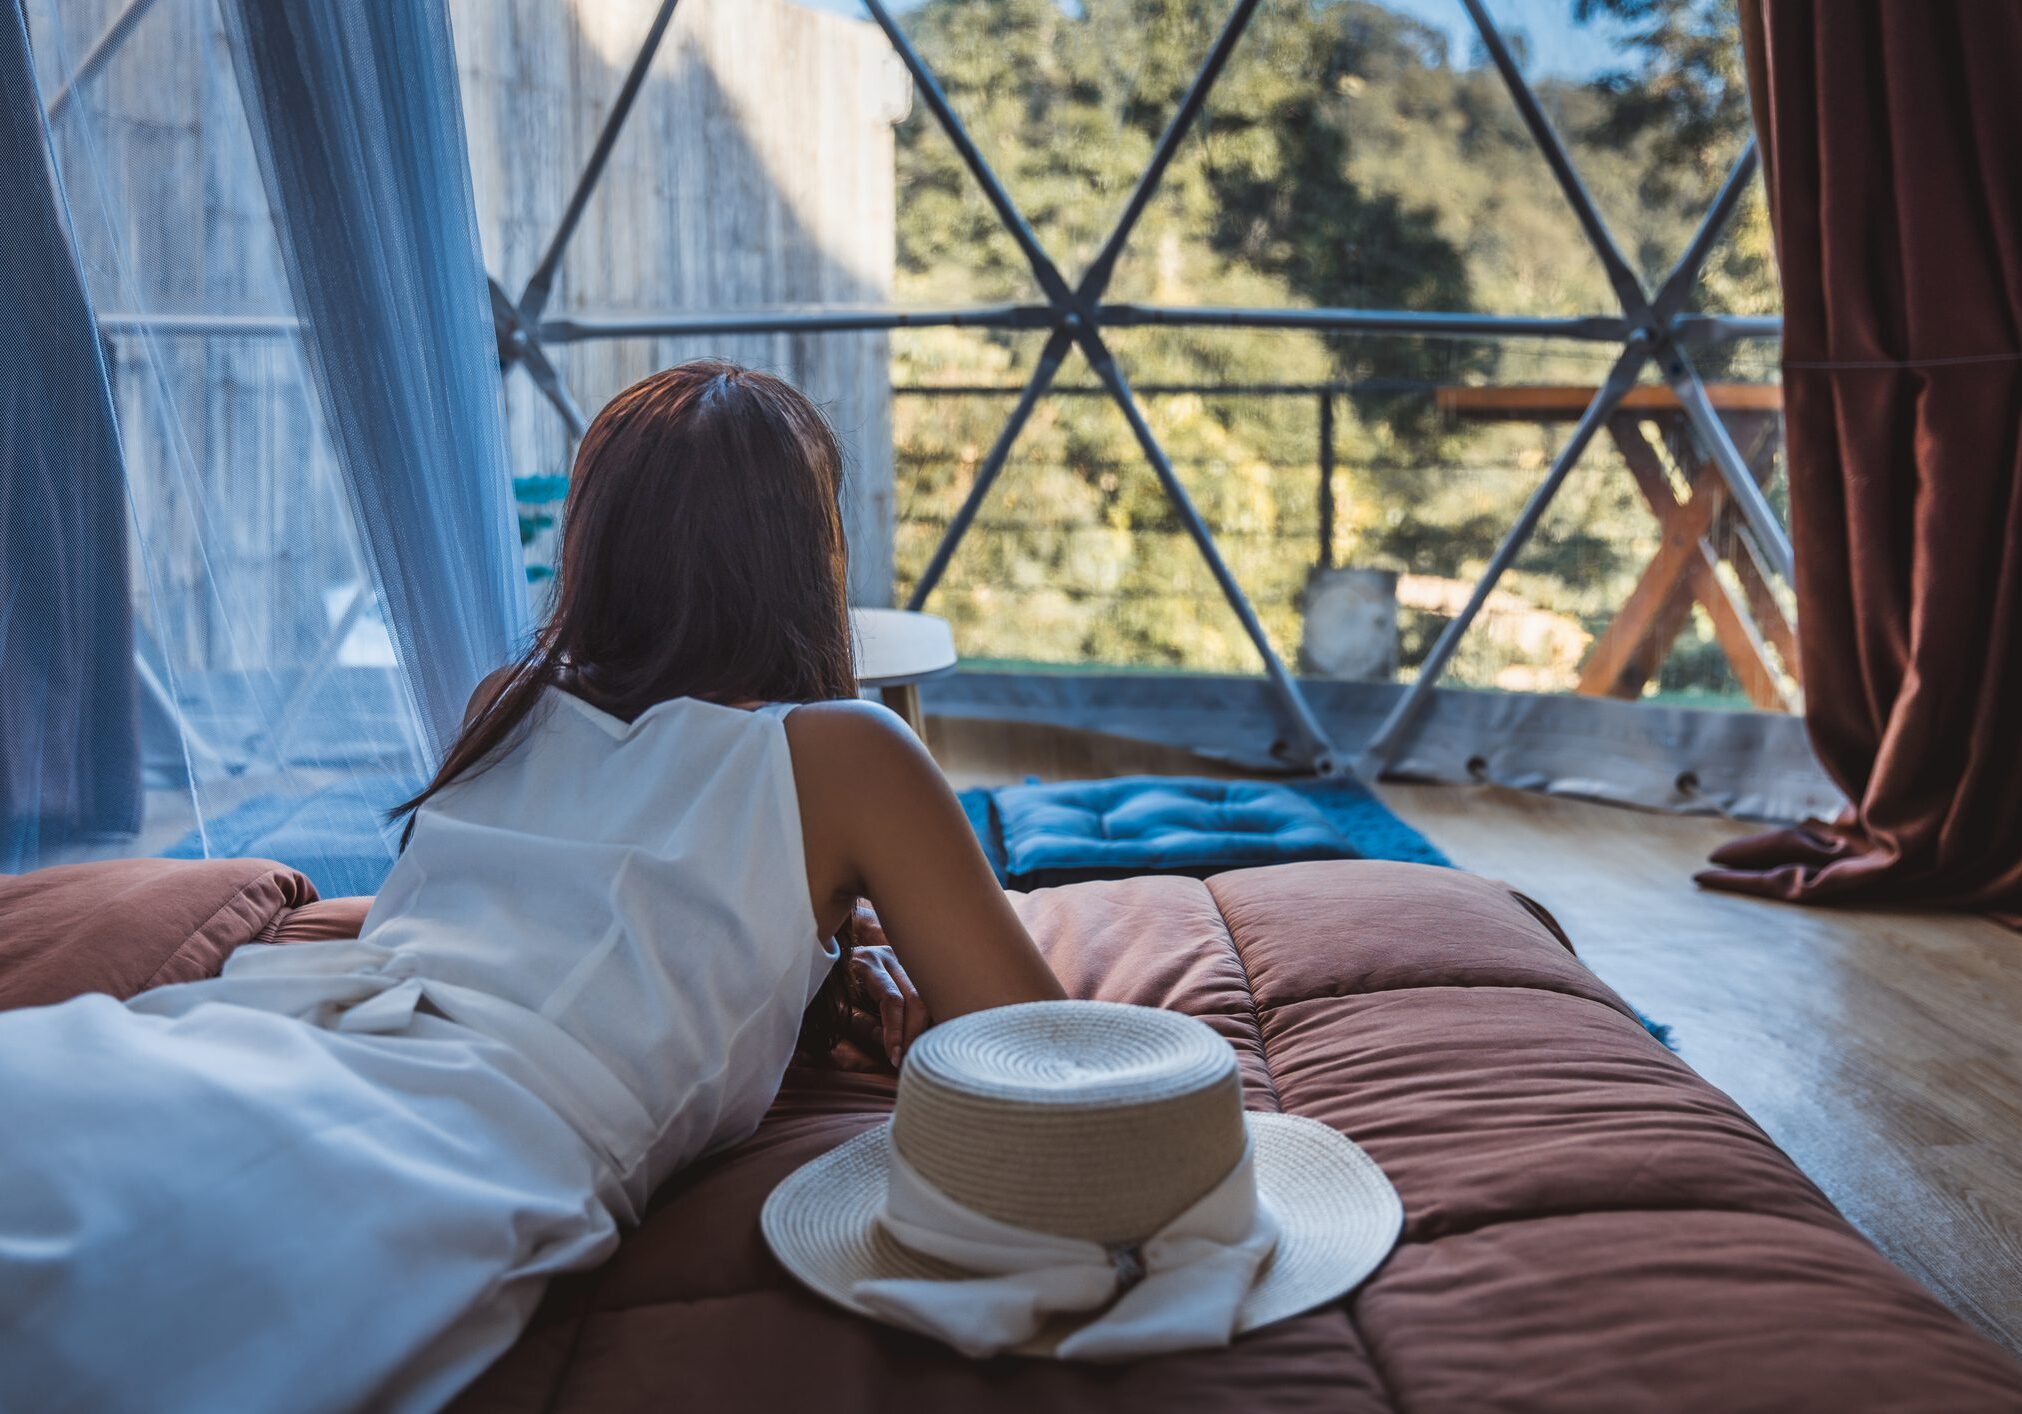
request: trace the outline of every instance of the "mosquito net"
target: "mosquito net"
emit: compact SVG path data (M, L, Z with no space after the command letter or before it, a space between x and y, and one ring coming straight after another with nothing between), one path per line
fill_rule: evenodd
M325 894L372 888L393 850L382 818L432 762L479 676L510 654L527 626L526 589L503 450L494 348L446 15L439 5L268 6L241 0L9 0L0 7L0 154L17 183L0 221L0 437L10 461L0 492L0 759L1 869L18 870L106 851L273 855L312 866Z

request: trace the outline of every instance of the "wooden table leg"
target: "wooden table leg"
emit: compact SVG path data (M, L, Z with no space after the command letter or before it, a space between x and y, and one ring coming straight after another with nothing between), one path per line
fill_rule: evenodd
M1721 518L1734 551L1727 556L1737 575L1752 616L1762 638L1775 648L1785 671L1802 688L1802 671L1794 630L1771 586L1770 576L1752 539L1741 528L1738 513L1731 505ZM1746 460L1759 482L1766 483L1771 479L1778 424L1775 415L1761 416L1756 440Z
M1738 552L1726 556L1742 589L1738 595L1717 573L1722 557L1712 540L1713 529L1731 509L1716 467L1694 450L1688 471L1697 496L1723 492L1712 526L1699 538L1697 555L1687 572L1693 595L1708 613L1717 640L1745 693L1757 707L1772 711L1796 711L1798 704L1786 698L1782 681L1774 670L1768 644L1769 625L1748 591L1748 577L1742 566L1754 563L1745 538L1739 542ZM1744 459L1752 474L1762 479L1765 466L1760 457L1774 428L1773 422L1757 418L1758 426L1737 426L1738 440L1749 445ZM1777 624L1784 622L1764 584L1764 596ZM1680 428L1681 442L1690 447L1689 433ZM1789 660L1796 659L1793 642Z
M1718 560L1709 546L1697 543L1687 574L1694 598L1707 610L1714 633L1743 690L1755 706L1770 711L1789 711L1791 706L1784 698L1782 688L1769 664L1765 643L1745 608L1717 573Z
M1580 667L1579 692L1633 699L1658 671L1689 614L1693 596L1688 573L1699 543L1721 508L1717 488L1707 486L1683 506L1677 501L1658 454L1635 415L1625 413L1609 420L1609 430L1664 534L1659 549Z
M1685 578L1690 561L1697 548L1695 540L1667 530L1664 542L1579 668L1578 691L1589 696L1608 696L1629 700L1639 697L1643 687L1661 668L1663 659L1689 616L1693 596Z
M1687 499L1679 502L1658 452L1635 415L1625 413L1610 420L1609 429L1665 536L1636 586L1582 664L1578 690L1587 694L1634 698L1659 669L1696 599L1706 610L1719 643L1745 693L1756 706L1771 710L1789 710L1780 682L1770 666L1762 633L1717 573L1718 558L1709 539L1728 503L1718 476L1703 458L1692 458ZM1749 599L1757 599L1744 572L1742 582Z
M891 710L902 717L922 742L926 741L925 721L917 684L903 684L896 686L879 689L884 703Z

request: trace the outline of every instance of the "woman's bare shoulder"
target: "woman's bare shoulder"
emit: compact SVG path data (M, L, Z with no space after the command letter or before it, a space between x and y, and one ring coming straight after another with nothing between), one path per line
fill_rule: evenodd
M909 808L925 799L950 793L935 759L903 719L878 703L859 700L836 700L800 706L786 717L786 733L802 795L840 811L840 818Z
M463 722L466 727L491 705L511 680L517 665L509 664L486 675L475 688L467 704Z
M921 742L897 715L869 703L833 702L797 709L786 722L802 804L803 833L809 861L809 887L820 917L840 916L857 897L868 898L933 1015L946 1018L987 1007L1062 995L1062 990L1009 904L950 784Z
M877 703L839 700L802 705L786 716L785 729L800 808L811 892L821 918L824 905L865 893L869 862L920 821L935 816L938 796L948 796L948 789L931 757L902 719Z
M806 704L794 709L785 720L786 733L798 764L804 757L808 765L821 770L847 772L932 761L925 748L901 717L876 702L856 699L842 699Z

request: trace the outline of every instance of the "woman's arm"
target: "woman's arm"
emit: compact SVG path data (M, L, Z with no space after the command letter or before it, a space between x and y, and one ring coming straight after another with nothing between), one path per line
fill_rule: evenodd
M825 929L839 926L855 898L868 898L894 950L936 1020L990 1007L1065 995L1008 902L945 779L924 747L899 718L881 707L864 702L830 702L800 707L785 722L799 796L810 891L817 918Z

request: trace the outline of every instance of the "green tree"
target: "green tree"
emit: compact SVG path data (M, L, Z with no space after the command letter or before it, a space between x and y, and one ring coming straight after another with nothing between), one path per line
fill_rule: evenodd
M1443 32L1368 0L1271 4L1261 8L1118 265L1110 299L1171 304L1349 307L1572 314L1612 311L1607 283L1492 68L1455 62ZM1046 399L937 600L970 655L1243 669L1255 662L1114 408L1097 396ZM1255 331L1137 329L1109 336L1128 374L1139 386L1383 382L1396 391L1343 400L1336 435L1343 505L1334 551L1347 561L1452 577L1473 575L1529 490L1562 429L1456 426L1436 413L1432 385L1468 381L1592 382L1606 350ZM1053 0L929 0L904 22L984 152L1070 280L1099 247L1227 12L1207 0L1086 0L1071 12ZM1147 413L1285 654L1298 643L1297 597L1315 555L1316 402L1211 392L1146 397ZM1655 174L1691 140L1696 172L1720 166L1720 145L1737 146L1731 103L1693 88L1711 106L1696 138L1649 117L1649 96L1623 76L1592 83L1547 82L1541 93L1646 269L1676 256L1718 178L1665 187ZM1038 298L1024 260L931 118L921 110L899 132L898 280L902 299L929 304ZM1655 533L1619 466L1578 476L1510 587L1544 609L1597 626L1624 594ZM1010 408L1010 397L900 399L901 575L916 575ZM895 383L1017 385L1027 377L1043 334L933 329L895 337ZM1656 22L1625 59L1623 74L1700 63ZM1070 361L1062 382L1087 384L1086 371Z
M1626 28L1625 63L1595 79L1594 87L1608 100L1586 134L1592 141L1639 148L1648 154L1637 194L1646 203L1676 208L1685 219L1706 205L1752 129L1735 0L1572 0L1574 18L1584 24L1605 16ZM1767 215L1758 180L1708 263L1689 307L1733 313L1776 313L1780 308Z

